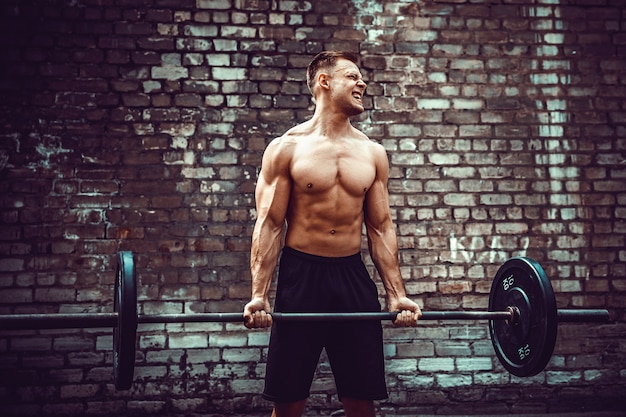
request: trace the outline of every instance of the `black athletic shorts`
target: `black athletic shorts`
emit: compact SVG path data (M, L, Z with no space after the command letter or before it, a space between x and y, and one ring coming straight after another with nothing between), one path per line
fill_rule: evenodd
M274 322L271 333L263 398L278 403L299 401L308 398L311 385L322 349L326 349L335 380L338 396L366 400L379 400L387 398L384 365L382 326L379 320L367 321L307 322ZM382 309L378 299L376 286L369 275L359 253L348 257L329 258L304 253L284 247L280 261L275 312L378 312Z

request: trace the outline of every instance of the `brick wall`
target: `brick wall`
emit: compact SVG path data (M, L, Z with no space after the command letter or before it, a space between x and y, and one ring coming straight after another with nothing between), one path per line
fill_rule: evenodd
M408 291L426 309L486 309L491 280L500 264L513 255L536 258L551 276L559 308L608 308L611 324L561 324L554 356L545 371L527 380L509 375L495 359L486 322L421 323L417 330L385 328L389 400L379 404L383 413L524 413L623 409L626 392L626 33L626 9L621 0L421 0L417 1L335 0L331 1L245 0L5 0L0 6L0 217L0 313L111 312L116 251L129 249L136 253L141 314L240 311L249 296L248 250L255 213L253 191L263 150L270 139L311 116L313 107L303 80L305 67L314 54L327 48L359 51L368 88L366 111L354 124L387 148L391 164L390 193L400 243L402 268ZM113 390L110 329L0 332L0 412L4 415L247 414L270 407L260 399L268 334L233 324L140 325L135 384L128 393ZM328 363L321 361L310 402L310 415L327 415L338 407Z

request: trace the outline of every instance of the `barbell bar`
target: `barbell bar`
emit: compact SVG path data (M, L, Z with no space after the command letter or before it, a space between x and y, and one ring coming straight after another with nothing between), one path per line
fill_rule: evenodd
M545 368L555 348L558 322L605 322L609 320L609 311L602 309L557 309L553 289L543 268L535 261L526 257L516 257L508 260L500 267L491 286L488 311L424 311L420 320L489 320L490 336L498 359L509 372L517 376L524 377L536 375ZM113 328L113 361L115 386L119 390L129 389L133 383L136 342L137 323L244 322L242 313L208 313L137 315L137 288L135 262L131 251L118 252L114 297L114 313L30 314L0 315L0 330L21 330L75 328ZM398 312L340 312L326 313L304 312L272 312L272 319L279 321L330 321L395 320Z
M73 328L113 328L118 326L119 313L69 313L67 314L18 314L0 315L0 330L68 329ZM398 312L321 313L283 313L275 312L271 314L274 321L342 321L395 320ZM138 315L137 324L176 323L208 323L212 322L231 323L244 322L243 314L238 313L196 313L192 314L168 314ZM421 320L512 320L514 313L506 311L423 311ZM604 323L607 319L607 310L585 309L558 309L558 322L590 322L595 321Z

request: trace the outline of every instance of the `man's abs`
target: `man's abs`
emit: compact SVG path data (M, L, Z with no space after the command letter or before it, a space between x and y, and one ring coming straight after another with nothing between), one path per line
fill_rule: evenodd
M362 232L364 195L355 196L348 192L338 183L321 192L303 192L293 187L286 217L287 223L286 245L302 252L329 257L337 257L348 256L360 252Z
M319 256L334 257L340 257L349 256L360 252L361 246L361 227L329 225L313 227L306 227L301 222L300 224L288 225L285 241L285 245L299 251Z

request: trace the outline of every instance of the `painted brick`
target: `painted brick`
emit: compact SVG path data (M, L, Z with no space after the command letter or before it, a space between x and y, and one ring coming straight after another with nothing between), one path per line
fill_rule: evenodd
M435 344L435 351L437 356L471 356L471 351L470 346L468 342L449 341L440 341Z
M204 348L208 346L207 338L206 335L200 334L170 334L168 340L168 346L173 349L180 348Z
M444 387L461 386L471 386L473 381L471 375L455 375L443 374L439 374L435 376L436 383L440 386Z
M474 357L472 358L456 358L456 367L459 372L478 371L488 371L492 370L492 361L491 357Z
M421 358L418 363L420 372L450 372L455 370L454 359L451 357L445 357L443 358Z
M261 351L258 349L227 349L229 348L223 350L222 355L223 360L230 362L259 362L261 359Z
M416 374L418 367L418 361L414 359L391 359L387 361L385 366L387 371L394 373L407 373ZM421 359L419 362L426 360L427 359Z
M214 334L209 334L209 345L213 347L241 347L246 346L247 342L247 338L245 334L230 334L226 335Z
M225 10L231 8L232 4L231 0L196 0L196 4L199 9Z
M432 343L412 343L408 344L404 343L398 343L395 345L396 353L397 357L402 358L409 358L424 357L433 356L434 352L433 345Z
M438 109L443 110L448 109L452 106L449 100L439 99L418 99L417 103L418 109Z

